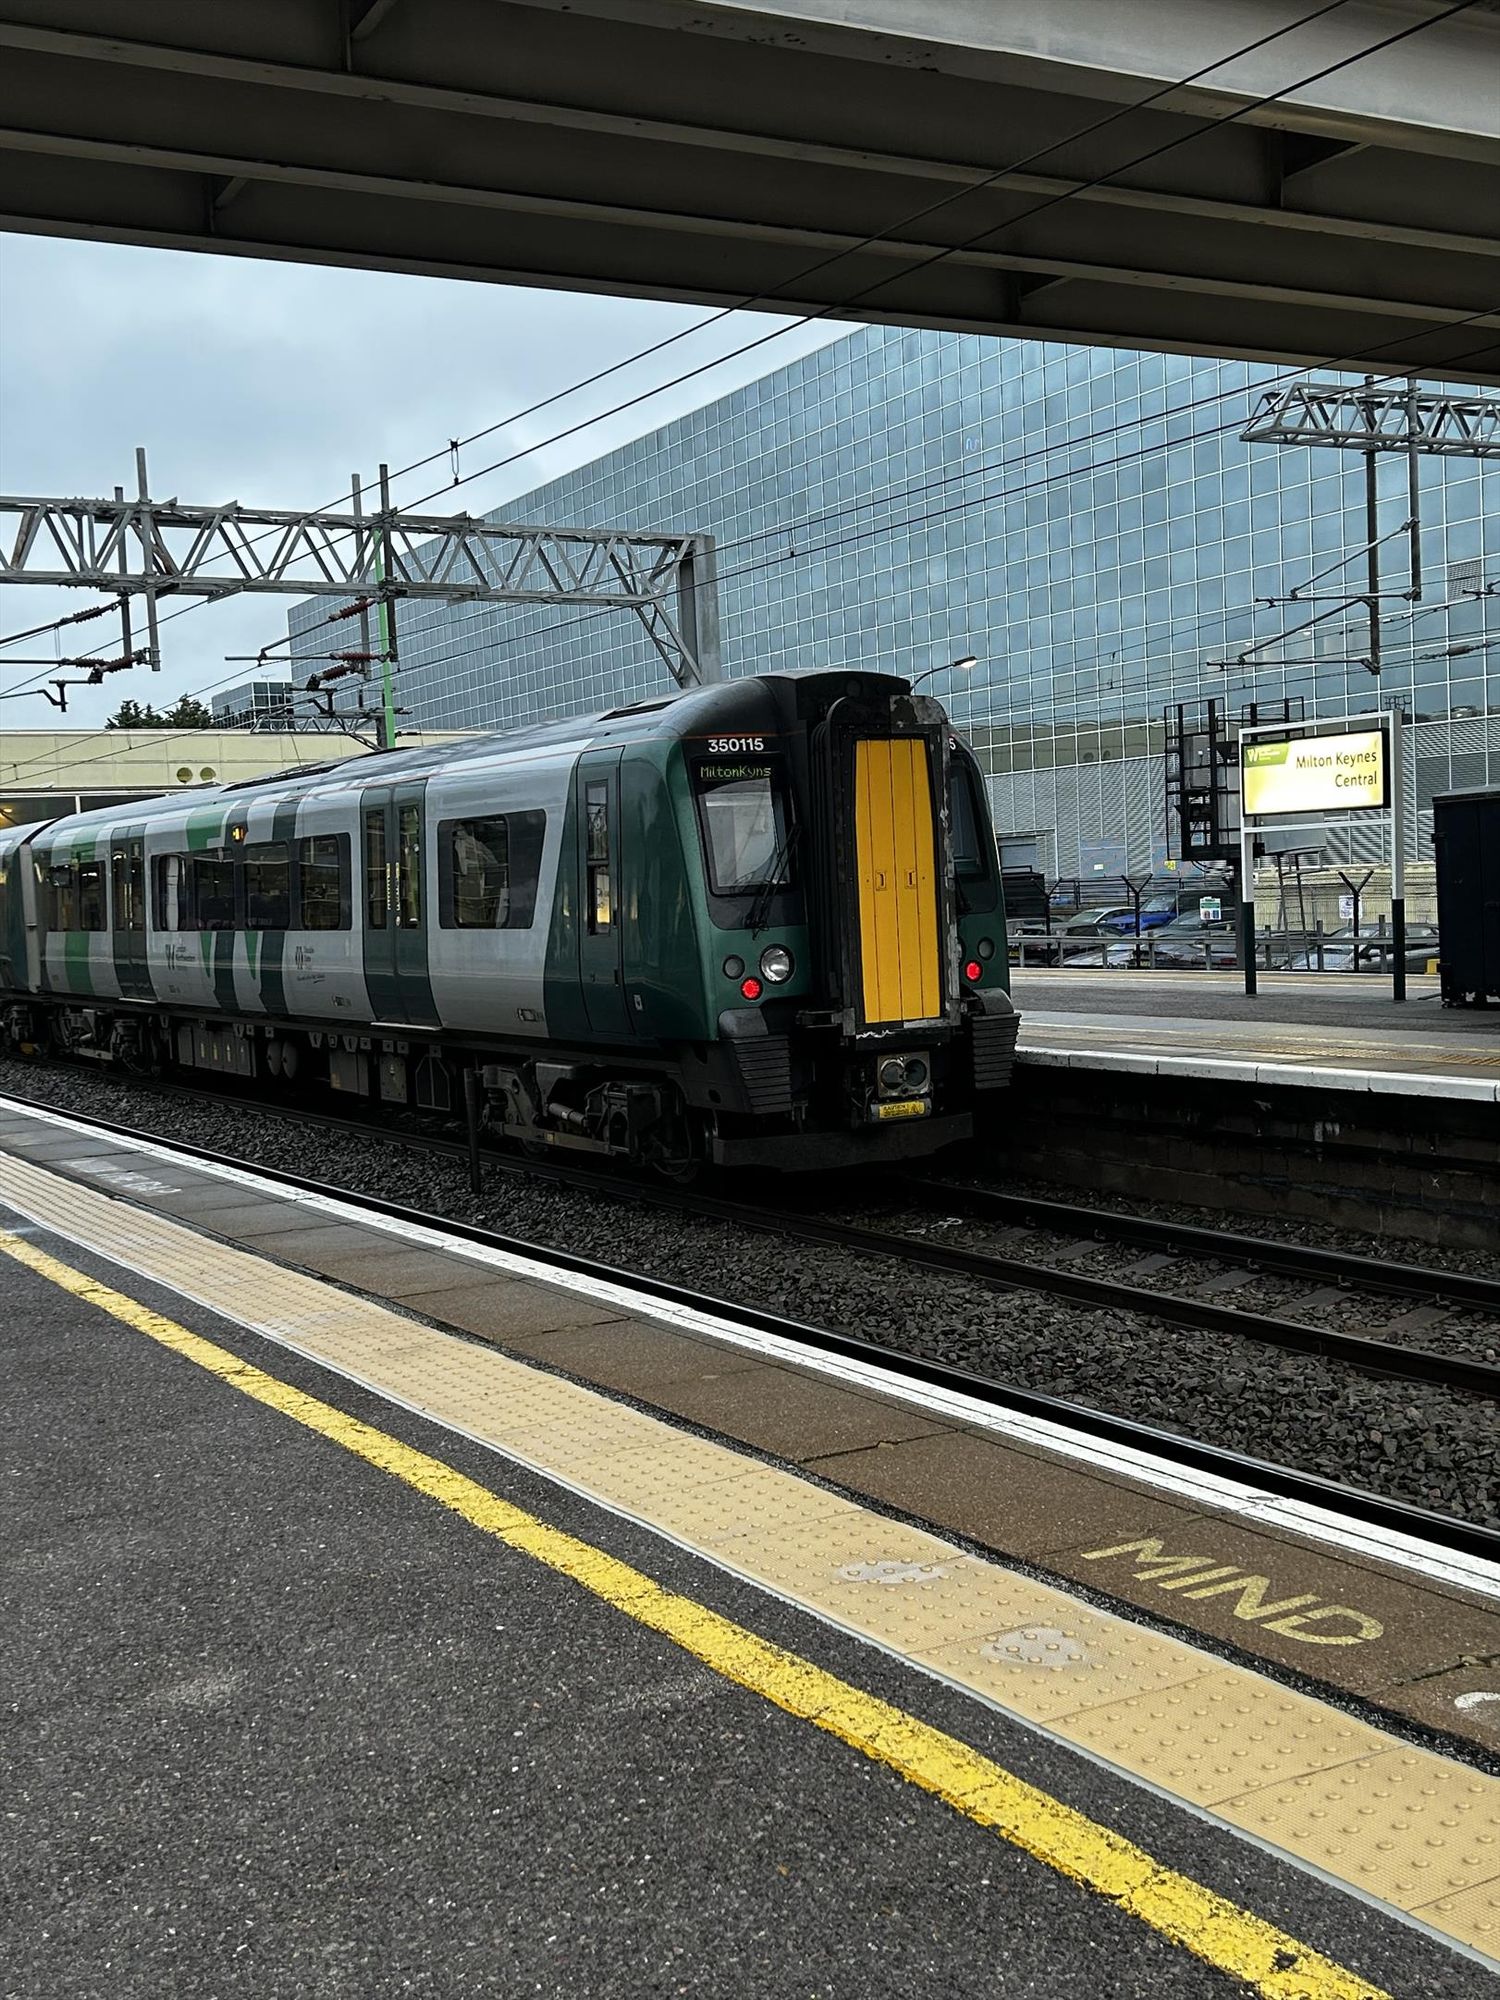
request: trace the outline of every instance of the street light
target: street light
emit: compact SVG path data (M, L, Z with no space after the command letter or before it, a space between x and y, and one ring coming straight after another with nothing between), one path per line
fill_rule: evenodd
M926 679L937 673L951 671L968 672L973 670L978 664L977 656L965 655L952 661L929 668L909 683L913 689Z

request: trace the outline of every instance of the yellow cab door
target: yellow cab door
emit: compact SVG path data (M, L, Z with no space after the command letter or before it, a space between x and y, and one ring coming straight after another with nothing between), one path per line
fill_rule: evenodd
M926 740L916 737L855 738L854 805L862 1011L866 1025L929 1021L943 1013L939 936L936 829Z

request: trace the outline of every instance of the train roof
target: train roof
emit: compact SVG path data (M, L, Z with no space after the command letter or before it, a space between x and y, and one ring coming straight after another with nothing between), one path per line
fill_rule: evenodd
M384 751L292 771L283 769L217 786L202 786L65 815L45 826L13 829L16 834L68 834L109 829L138 816L173 807L187 815L217 804L248 803L258 791L299 798L323 792L429 775L452 767L549 750L565 752L659 736L680 737L712 728L730 729L745 692L756 685L788 685L857 672L860 680L879 680L904 689L908 680L872 669L813 669L737 677L702 687L660 693L623 706L546 721L515 730L486 732L437 745Z

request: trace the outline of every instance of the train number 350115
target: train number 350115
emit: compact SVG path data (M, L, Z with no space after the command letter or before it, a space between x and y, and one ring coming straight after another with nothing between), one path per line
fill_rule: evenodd
M719 736L710 738L708 744L709 754L740 753L754 751L762 751L767 747L764 735L746 736Z

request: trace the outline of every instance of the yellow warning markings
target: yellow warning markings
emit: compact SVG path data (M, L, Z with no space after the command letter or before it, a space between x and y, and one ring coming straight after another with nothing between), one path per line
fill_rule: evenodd
M267 1373L241 1357L53 1257L12 1233L0 1231L0 1252L204 1370L228 1386L314 1432L451 1511L477 1529L568 1578L637 1623L659 1633L719 1675L825 1731L938 1798L1069 1880L1100 1895L1174 1944L1272 2000L1392 2000L1382 1990L1194 1880L1158 1862L1141 1847L1024 1780L955 1738L657 1582L598 1547L538 1519L436 1458Z
M1382 1637L1384 1626L1380 1620L1354 1607L1325 1601L1311 1591L1277 1598L1270 1576L1245 1572L1237 1565L1217 1564L1212 1557L1167 1554L1162 1538L1146 1536L1102 1549L1082 1551L1082 1560L1095 1561L1122 1558L1130 1560L1137 1582L1148 1582L1193 1601L1232 1596L1234 1616L1308 1645L1338 1647L1369 1643Z

